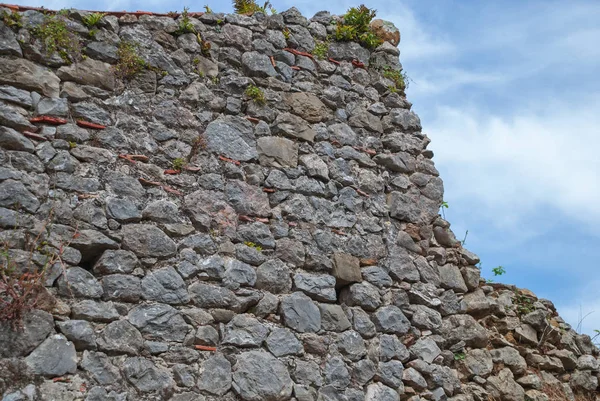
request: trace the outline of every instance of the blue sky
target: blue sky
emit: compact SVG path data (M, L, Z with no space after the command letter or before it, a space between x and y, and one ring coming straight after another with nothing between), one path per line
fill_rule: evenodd
M445 184L446 216L460 239L469 230L466 246L482 258L484 277L492 278L491 268L502 264L508 273L496 280L528 288L540 296L553 300L565 319L576 327L580 313L594 312L583 322L583 331L588 333L600 328L600 280L596 258L600 250L600 155L600 1L509 1L495 2L456 0L403 1L370 0L367 6L378 9L378 17L393 21L401 31L401 62L412 80L407 95L422 120L424 132L432 138L431 148ZM112 0L102 3L85 0L43 0L44 7L57 9L66 7L109 10L177 11L191 5L192 11L201 11L201 6L179 1ZM280 12L294 5L309 17L325 7L334 14L343 14L348 7L359 4L346 1L332 0L325 3L304 0L288 1L273 0L273 4ZM207 1L213 10L231 12L230 2ZM18 2L29 5L42 5L42 0Z

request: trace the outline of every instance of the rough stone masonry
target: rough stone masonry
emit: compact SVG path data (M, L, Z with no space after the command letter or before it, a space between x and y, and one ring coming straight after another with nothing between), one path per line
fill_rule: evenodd
M323 11L308 20L294 8L275 15L194 14L191 21L197 33L176 34L179 21L173 17L135 13L104 16L92 31L82 23L89 13L71 10L64 15L70 32L80 39L82 56L70 64L58 52L47 52L35 31L48 17L36 10L19 10L20 26L0 21L0 232L3 244L3 277L45 269L33 309L25 313L19 326L10 321L0 322L0 395L3 401L60 400L283 401L378 401L421 400L488 401L597 400L600 360L589 336L576 334L558 315L552 303L516 287L482 281L477 256L462 247L438 212L443 199L443 186L417 116L401 91L377 67L400 69L397 31L387 23L376 23L391 39L372 51L352 42L330 42L325 59L309 56L334 28L337 18ZM116 78L114 67L120 60L119 43L132 43L148 66L127 82ZM244 94L251 84L264 91L265 105ZM0 299L7 300L5 285Z

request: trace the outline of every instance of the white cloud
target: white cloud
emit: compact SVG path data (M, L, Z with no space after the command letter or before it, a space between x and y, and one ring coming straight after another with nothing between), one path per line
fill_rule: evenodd
M600 298L598 298L597 290L600 288L600 281L593 280L593 282L574 292L570 298L573 298L568 302L556 304L557 309L561 317L567 322L572 325L573 329L578 330L580 333L587 334L593 337L596 334L594 330L600 330Z
M543 206L556 208L565 215L585 224L600 224L600 183L597 179L600 175L600 137L599 133L600 117L595 106L600 100L598 96L577 104L566 104L554 105L547 112L541 113L531 110L524 110L508 118L482 113L477 107L459 108L444 106L437 108L432 119L426 124L425 129L432 139L431 147L436 154L435 161L444 170L448 199L453 199L467 205L475 205L485 211L485 215L493 224L524 221L525 217Z

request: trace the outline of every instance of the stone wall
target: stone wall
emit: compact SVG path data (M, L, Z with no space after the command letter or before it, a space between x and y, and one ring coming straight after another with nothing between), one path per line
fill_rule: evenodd
M179 34L177 18L135 14L106 15L92 31L81 22L87 13L72 11L64 17L70 33L81 40L81 54L49 53L34 33L47 17L36 11L20 11L22 26L0 23L0 234L4 243L3 278L22 278L15 288L27 288L23 320L0 322L0 394L3 400L158 400L335 401L454 400L459 401L597 399L599 360L589 337L575 333L557 314L553 304L525 290L481 280L477 256L462 247L438 213L443 197L443 186L418 119L405 97L381 71L383 67L400 68L398 47L386 42L372 52L355 43L331 42L324 60L309 55L335 28L335 18L322 11L309 20L294 9L272 16L196 14L191 18L195 33ZM149 66L125 82L114 75L120 41L132 42ZM251 84L261 88L266 100L264 105L244 93ZM0 300L11 299L5 286ZM44 269L44 275L22 275Z

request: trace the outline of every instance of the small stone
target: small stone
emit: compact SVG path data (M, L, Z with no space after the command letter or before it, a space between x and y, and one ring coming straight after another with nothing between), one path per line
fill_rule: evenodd
M410 322L398 307L392 305L379 308L375 313L373 317L374 323L378 330L390 334L395 334L399 335L407 333L411 327Z
M119 354L122 353L133 355L137 355L143 347L143 343L144 341L139 331L131 324L127 321L123 320L119 320L108 324L101 333L98 339L98 345L99 349L110 354L115 353Z
M98 302L91 300L84 300L72 306L72 319L78 319L102 322L109 322L119 318L119 314L114 306L113 302Z
M321 327L325 330L330 331L341 332L346 330L350 328L351 324L343 310L341 306L336 304L319 304L319 309L321 313Z
M137 390L143 393L154 392L158 392L168 397L172 391L175 383L166 369L157 367L150 360L140 357L132 357L126 359L122 366L122 370L125 377Z
M244 401L284 401L289 399L292 393L292 382L287 369L284 364L269 353L261 350L244 352L237 357L237 362L234 368L233 379L233 389Z
M167 267L152 272L142 279L141 283L142 295L143 299L171 304L184 304L190 302L190 297L188 293L186 285L182 278L173 267Z
M341 286L356 282L361 282L362 278L359 260L354 256L344 253L334 253L333 257L334 265L332 273L336 279L338 287Z
M231 363L221 354L216 354L202 364L202 372L200 375L198 382L198 388L215 395L221 396L228 392L232 384L232 374Z
M49 337L32 352L25 360L34 373L51 378L61 376L68 373L73 374L77 368L77 357L75 347L72 342L68 341L66 337L61 334L56 334Z
M132 251L139 257L157 257L161 258L173 256L176 252L176 245L165 233L155 226L144 224L130 224L123 227L123 236L122 245L124 249Z
M243 314L234 317L226 326L223 340L223 344L239 346L240 347L260 347L267 337L269 329L254 318L249 315Z
M103 294L103 288L94 276L89 272L79 267L71 267L58 279L58 294L65 296L69 296L81 298L100 298Z
M77 351L90 350L94 350L97 348L96 341L96 336L93 327L89 322L82 320L70 320L63 322L57 322L57 325L62 334L64 334L67 339L73 343Z
M296 292L284 297L281 303L281 312L285 325L299 332L316 332L320 330L321 326L321 317L319 309L309 297L300 292Z
M277 357L280 357L288 355L297 355L302 354L304 350L302 345L295 335L290 330L283 328L278 328L273 330L266 340L266 345L268 350Z

